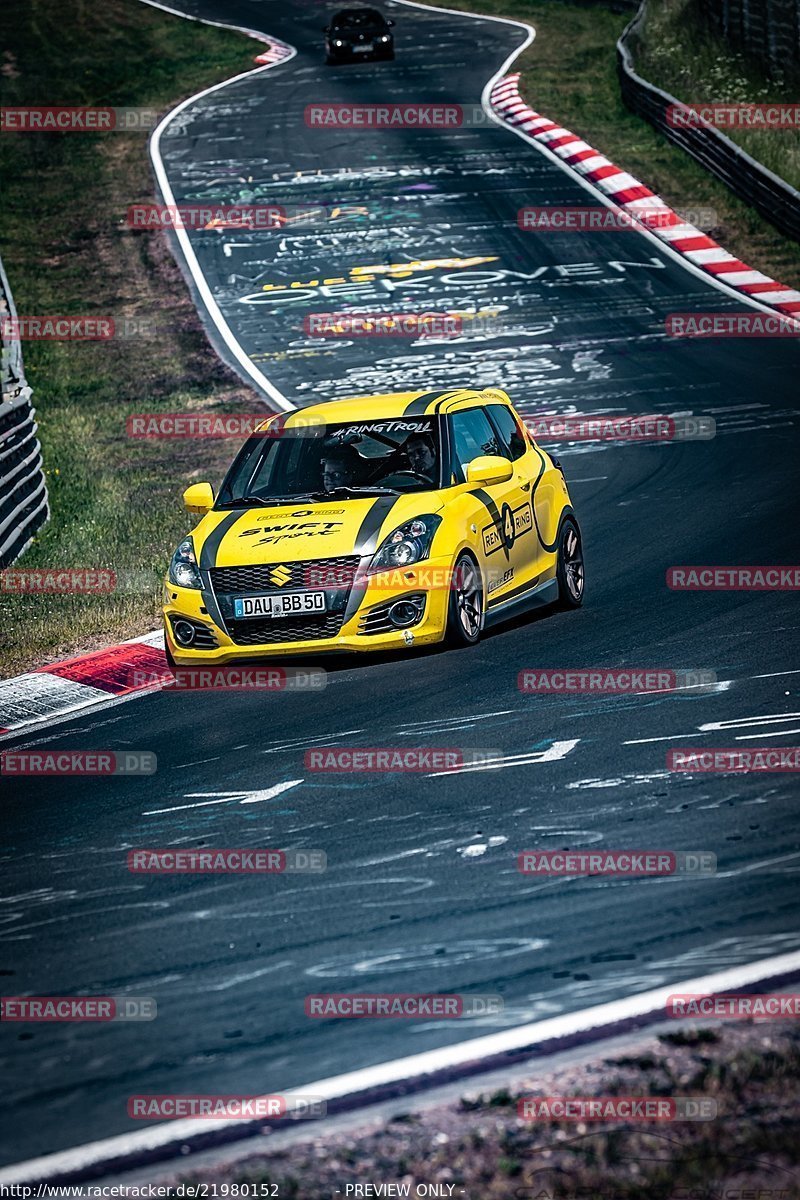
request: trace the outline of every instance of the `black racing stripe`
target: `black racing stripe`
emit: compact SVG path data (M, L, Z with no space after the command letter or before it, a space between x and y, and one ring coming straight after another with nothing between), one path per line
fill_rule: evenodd
M441 411L442 405L447 401L452 399L458 395L460 391L465 389L455 389L457 390L452 390L441 395L435 406L434 412L437 416Z
M207 570L216 565L216 556L220 545L226 533L242 514L238 511L234 510L225 515L204 541L200 556L199 566L201 570Z
M484 489L479 488L470 491L470 494L483 503L496 526L501 531L501 545L506 560L509 560L510 556L509 548L502 537L503 526L501 514L495 502L492 498Z
M365 516L359 529L355 542L354 553L361 555L372 554L377 548L378 535L383 522L398 500L399 496L388 496L377 499L372 505Z
M212 567L216 565L216 558L219 547L225 535L242 514L234 510L226 515L206 538L200 553L199 566L202 584L202 596L204 604L214 623L227 632L226 626L212 589L209 572Z
M373 555L377 547L379 533L385 519L400 497L380 497L370 508L363 520L356 537L354 552L364 557ZM366 589L366 580L357 578L351 588L342 624L347 623L357 611L363 599Z
M539 457L540 461L540 469L531 489L531 496L530 501L534 524L538 538L543 549L547 552L553 552L557 547L559 535L557 533L555 541L550 544L545 542L540 531L536 515L535 498L535 494L538 486L545 472L546 464L544 457L538 447L534 443L533 448Z
M529 591L533 590L539 586L540 576L536 576L535 579L524 584L519 585L503 595L494 599L487 600L487 608L498 606Z
M429 405L438 398L442 396L442 391L438 390L423 395L410 402L403 411L403 416L423 415Z

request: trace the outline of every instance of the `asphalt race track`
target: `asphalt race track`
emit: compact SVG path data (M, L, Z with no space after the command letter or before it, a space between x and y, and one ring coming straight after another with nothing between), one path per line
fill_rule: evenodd
M790 339L671 340L662 334L666 313L745 308L638 234L533 234L515 226L521 205L594 203L572 177L514 134L484 121L466 129L368 134L307 128L303 109L313 101L450 101L478 109L484 85L525 37L517 27L387 3L396 23L397 61L326 69L322 62L323 5L203 0L185 11L272 33L298 49L293 59L197 100L163 135L162 156L176 198L367 210L277 231L191 233L209 287L248 358L293 405L345 395L458 386L502 386L524 413L713 415L714 440L559 447L587 545L587 601L579 613L545 613L493 631L473 650L329 661L326 690L275 694L159 692L3 744L156 752L160 769L148 778L20 780L5 798L7 830L0 915L4 990L18 993L153 996L159 1011L153 1022L8 1027L3 1048L5 1163L131 1129L125 1105L131 1093L271 1092L798 947L796 783L791 774L676 775L665 768L671 746L793 746L800 737L796 598L791 592L680 593L666 588L666 569L679 564L789 564L797 561L797 347ZM562 847L706 850L718 856L718 874L696 879L531 879L515 869L518 850ZM126 870L127 850L142 846L319 848L328 855L327 873L295 876L137 877ZM346 305L500 313L507 326L434 342L309 339L302 318ZM303 997L320 991L499 993L505 1006L501 1016L449 1022L309 1020ZM619 667L710 670L718 681L708 689L632 695L524 696L516 684L524 667ZM328 745L434 747L492 751L490 768L435 775L325 775L305 769L304 751Z

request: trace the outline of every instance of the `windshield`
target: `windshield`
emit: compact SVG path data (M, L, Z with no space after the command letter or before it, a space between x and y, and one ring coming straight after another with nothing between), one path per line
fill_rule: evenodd
M432 417L400 418L287 428L279 421L265 431L249 438L234 462L222 486L216 508L277 501L324 500L333 494L342 498L433 490L440 486L441 460L438 422Z
M349 28L380 27L385 23L381 14L373 10L361 10L348 12L340 14L333 21L334 28Z

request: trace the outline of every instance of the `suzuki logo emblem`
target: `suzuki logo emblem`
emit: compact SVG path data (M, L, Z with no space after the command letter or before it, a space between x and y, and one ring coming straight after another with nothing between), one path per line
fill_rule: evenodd
M271 569L268 573L269 580L276 586L283 587L291 578L291 569L284 565L280 565Z

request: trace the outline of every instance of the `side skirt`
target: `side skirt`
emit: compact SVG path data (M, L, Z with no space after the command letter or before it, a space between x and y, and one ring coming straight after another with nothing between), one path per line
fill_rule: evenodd
M558 580L553 578L516 597L511 598L500 603L486 611L484 623L485 628L518 615L526 611L556 602L559 594Z

